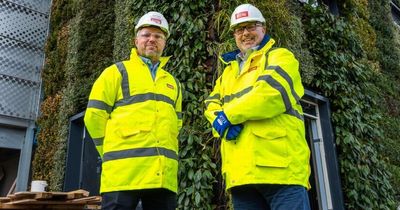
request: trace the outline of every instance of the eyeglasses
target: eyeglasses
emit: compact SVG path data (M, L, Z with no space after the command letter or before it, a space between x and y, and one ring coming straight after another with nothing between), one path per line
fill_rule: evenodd
M162 33L158 33L142 32L144 33L140 33L137 35L141 38L146 39L150 39L152 37L157 41L165 40L166 39L165 35L161 34Z
M251 32L255 31L258 26L262 26L262 24L260 23L250 23L252 24L243 25L245 26L240 26L236 28L234 28L234 33L237 35L241 35L243 34L245 29L249 32Z

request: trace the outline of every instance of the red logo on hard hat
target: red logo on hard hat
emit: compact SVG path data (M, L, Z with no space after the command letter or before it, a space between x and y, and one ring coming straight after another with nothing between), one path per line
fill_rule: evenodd
M235 18L238 19L245 17L248 17L249 13L248 15L248 11L245 11L235 14Z
M151 18L151 21L157 23L157 24L161 24L161 20L156 18Z

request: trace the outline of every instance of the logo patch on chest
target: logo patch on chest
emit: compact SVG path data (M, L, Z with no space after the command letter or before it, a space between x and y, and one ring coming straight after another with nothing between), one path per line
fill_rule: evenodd
M254 66L250 68L249 68L248 72L250 72L256 70L258 66Z
M173 90L174 90L174 86L170 84L167 83L167 87Z

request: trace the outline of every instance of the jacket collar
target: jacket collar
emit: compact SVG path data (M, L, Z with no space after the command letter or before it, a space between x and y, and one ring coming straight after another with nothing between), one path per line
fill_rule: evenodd
M234 60L236 60L236 55L240 53L240 50L238 49L235 50L221 55L220 58L223 62L227 64L228 63ZM270 36L266 34L260 44L258 48L257 47L257 51L261 49L271 40Z
M130 60L141 60L139 61L143 62L142 60L139 56L137 52L137 49L136 48L132 48L130 56ZM170 58L170 56L165 56L167 57L160 57L160 61L159 68L163 68Z

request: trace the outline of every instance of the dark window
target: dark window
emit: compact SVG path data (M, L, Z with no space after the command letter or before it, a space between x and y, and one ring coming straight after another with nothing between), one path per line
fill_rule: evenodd
M330 114L329 101L324 97L307 90L301 101L304 113L306 132L306 138L311 151L310 165L312 169L310 179L311 190L309 191L310 205L312 210L324 210L328 209L343 210L344 208L338 164L336 154L336 147L331 125Z
M397 4L393 2L395 1L391 1L390 6L391 4L391 11L393 19L396 25L400 27L400 5L395 5Z

